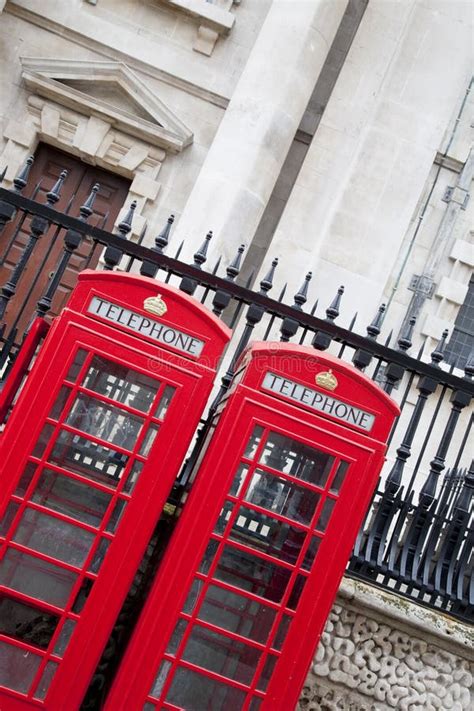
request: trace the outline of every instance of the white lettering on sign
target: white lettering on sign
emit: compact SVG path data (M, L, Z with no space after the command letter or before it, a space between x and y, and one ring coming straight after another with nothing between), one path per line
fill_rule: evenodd
M358 408L338 400L328 395L275 374L268 372L265 375L262 386L265 389L282 395L310 407L315 410L329 414L338 419L361 428L368 432L372 429L373 424L375 420L375 416Z
M203 349L205 342L177 329L153 319L144 316L94 295L89 305L88 312L102 317L107 320L130 329L141 335L147 336L159 342L173 347L194 357L199 357Z

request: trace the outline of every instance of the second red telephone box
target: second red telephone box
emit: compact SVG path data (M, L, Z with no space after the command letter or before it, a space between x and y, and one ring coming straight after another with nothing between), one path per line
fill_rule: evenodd
M383 462L388 434L399 409L378 386L346 363L307 348L267 343L254 345L245 356L222 411L218 414L191 494L167 551L107 702L106 711L150 711L158 709L194 711L292 711L296 703Z
M174 288L146 278L117 273L83 272L67 307L53 325L0 440L0 708L10 711L38 708L77 710L182 462L211 389L219 360L230 333L228 328L196 301Z

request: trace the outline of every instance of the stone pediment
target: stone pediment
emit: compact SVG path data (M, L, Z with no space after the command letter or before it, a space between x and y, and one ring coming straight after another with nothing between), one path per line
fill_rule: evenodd
M22 76L25 83L34 93L87 116L95 116L105 120L117 129L171 152L179 152L193 141L193 134L165 104L125 64L115 61L82 61L35 58L21 58L23 70Z

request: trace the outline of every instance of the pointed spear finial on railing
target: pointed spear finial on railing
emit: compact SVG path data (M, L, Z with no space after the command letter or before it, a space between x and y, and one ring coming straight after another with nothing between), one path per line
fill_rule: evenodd
M412 345L412 339L414 328L416 321L416 317L412 316L408 322L402 330L398 340L398 349L404 352L408 351Z
M282 342L288 342L296 333L301 323L296 319L289 316L286 316L281 323L280 327L281 339ZM307 300L308 287L312 277L312 273L310 270L305 277L303 283L298 291L294 296L293 310L302 312L303 306Z
M383 323L385 317L386 305L384 302L379 307L376 314L371 323L367 326L367 330L368 338L376 340L380 333Z
M344 293L344 286L341 285L339 288L335 297L329 306L326 310L326 322L331 323L339 316L339 310L342 297ZM332 337L327 332L320 330L316 331L312 341L313 347L319 350L325 350L331 345Z
M195 269L201 270L202 266L207 260L207 255L209 243L213 236L212 230L209 230L203 242L199 248L194 254L193 259L193 265ZM179 288L184 292L190 295L193 295L199 283L198 279L188 276L184 276L181 281Z
M136 209L137 205L137 201L133 200L127 212L123 218L118 225L118 230L121 236L126 239L132 228L132 224L134 213Z
M273 281L275 273L276 268L278 264L278 259L277 257L273 259L269 270L262 280L260 282L260 293L265 294L269 292L273 286Z
M0 186L3 181L5 177L8 167L9 166L5 166L3 170L0 173Z
M175 219L175 215L171 214L168 218L166 224L158 235L155 239L155 246L153 250L162 255L168 245L170 236L171 228L173 224Z
M232 281L237 277L240 271L243 253L245 249L245 245L241 244L238 248L236 254L234 258L231 262L226 269L227 280Z
M60 174L58 179L49 192L47 192L46 197L48 205L53 206L59 201L60 197L61 190L64 182L68 174L67 170L63 170Z
M126 241L127 240L127 236L130 232L132 228L132 222L135 210L137 206L137 203L134 199L124 217L117 226L118 234L116 236L121 238ZM104 270L113 270L114 267L118 265L123 256L124 252L121 248L113 246L109 244L104 252L103 257L105 263Z
M474 378L474 349L470 354L464 368L465 378L470 379L470 380Z
M28 180L31 167L34 161L34 156L29 156L26 161L24 165L16 177L14 178L13 183L15 192L21 193L26 186ZM6 173L6 167L5 170ZM3 181L3 175L2 178Z
M431 359L433 366L438 367L440 363L444 360L444 356L446 345L447 338L449 333L448 329L445 329L442 334L441 338L438 343L435 349L431 354Z
M227 267L225 281L229 282L233 282L240 272L242 257L246 245L242 244L238 248L236 255ZM220 316L231 300L231 294L225 290L221 289L217 289L212 300L213 312L215 315Z
M92 186L91 191L84 204L80 206L79 211L81 220L86 221L93 213L93 206L98 192L100 188L99 184L97 183Z

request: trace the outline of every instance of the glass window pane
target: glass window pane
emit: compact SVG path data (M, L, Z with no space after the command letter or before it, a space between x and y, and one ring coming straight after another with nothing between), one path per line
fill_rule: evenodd
M167 384L161 396L154 416L159 419L163 419L165 418L171 402L173 396L176 391L176 387Z
M337 494L339 493L345 478L349 466L349 462L341 461L338 466L336 473L330 487L329 491L332 493Z
M34 698L42 700L44 699L48 691L58 666L58 664L51 661L49 661L46 666L44 670L34 696Z
M127 504L126 500L119 499L116 503L106 527L106 530L110 533L115 533L117 529L119 523L122 517Z
M93 533L80 528L32 509L27 508L22 516L14 536L15 541L50 556L76 566L81 566L85 560L95 537Z
M265 465L306 481L320 487L325 486L334 460L333 456L285 436L271 431L269 435L260 459Z
M38 608L0 594L0 633L23 641L29 644L34 645L43 649L47 649L58 624L59 619L57 616Z
M141 445L139 452L140 455L145 457L148 456L153 445L157 434L159 430L159 426L154 424L150 424L146 432L145 437Z
M203 588L204 582L196 578L193 582L183 607L183 612L191 615L196 605L199 594Z
M33 450L32 455L38 458L42 457L48 443L54 431L54 426L49 424L45 424L40 434Z
M254 676L255 670L261 655L261 651L254 648L226 637L217 633L195 625L188 639L182 655L184 660L218 673L228 678L248 685Z
M214 573L214 577L242 589L276 602L280 601L285 591L291 572L285 569L256 557L250 553L245 552L229 546L225 546Z
M220 513L216 524L214 529L215 533L222 535L230 518L233 508L233 504L229 502L225 502L222 508Z
M210 568L216 552L220 542L214 540L210 540L207 547L202 560L199 570L203 573L207 573Z
M245 507L241 507L230 532L228 538L261 551L269 555L276 557L280 560L291 564L295 564L307 534L306 532L282 522L270 516L254 511Z
M15 491L15 495L20 496L24 496L33 477L37 469L37 465L29 461L26 465L19 482Z
M160 382L146 375L131 369L126 365L114 362L102 356L94 355L81 384L87 388L127 406L132 407L143 412L148 412L159 388Z
M73 613L79 614L82 610L85 604L92 589L93 585L93 581L89 578L85 578L82 582L81 586L76 596L72 609Z
M234 496L239 496L243 485L245 481L246 475L249 469L249 466L241 463L238 467L229 493Z
M126 493L131 493L133 490L139 478L142 471L144 464L138 461L135 461L129 473L123 489Z
M178 649L180 643L183 637L188 623L185 620L181 619L177 622L171 638L166 649L166 652L171 655L175 655Z
M311 541L306 553L301 567L306 570L310 570L320 546L321 540L318 536L314 536Z
M10 502L7 507L5 512L0 522L0 536L6 536L11 526L17 512L19 508L19 504L14 502Z
M244 692L187 669L177 668L169 691L166 700L189 711L228 711L242 708L246 695Z
M100 401L90 396L80 393L73 404L66 420L67 424L83 432L90 434L107 442L129 450L133 449L143 423L142 418L130 414L116 407Z
M4 585L9 588L46 602L62 607L66 604L73 586L77 578L76 574L50 563L10 548L0 563L0 584Z
M289 599L287 603L287 607L292 610L295 610L297 606L305 585L308 578L302 575L298 575L293 586Z
M69 369L66 379L71 382L75 382L82 366L89 352L83 349L79 349L76 354L74 360Z
M249 711L258 711L261 707L262 702L261 698L253 697L249 706Z
M111 542L109 539L102 538L92 558L91 562L89 566L89 571L93 573L97 574L102 564Z
M159 668L158 672L154 681L149 695L157 698L158 699L161 693L167 677L171 664L170 662L165 660L161 664Z
M57 439L49 458L50 462L86 477L110 486L115 486L120 479L129 458L109 447L98 444L78 435L62 430Z
M50 412L50 418L58 420L63 410L68 397L71 392L71 388L64 385L60 389L59 393L53 406Z
M304 488L277 476L257 469L254 473L244 498L248 502L266 509L305 525L309 525L314 514L317 504L320 499L320 494L308 488Z
M8 644L0 640L0 685L10 689L25 693L28 691L38 670L42 657L35 655L28 651Z
M59 656L63 655L68 645L71 638L77 622L68 618L64 623L54 646L53 653Z
M274 670L278 658L270 654L267 658L262 671L257 682L257 688L262 691L266 691L269 682Z
M207 591L198 614L198 618L215 625L261 643L265 643L267 639L276 615L276 611L244 596L214 585L210 585Z
M272 644L272 647L277 650L281 650L283 644L286 638L289 628L291 622L293 618L291 616L284 614L281 620L276 634Z
M111 499L111 495L86 484L62 475L52 470L45 469L42 473L31 496L31 500L48 508L65 514L73 518L93 526L99 526Z
M256 451L261 440L264 429L262 426L257 425L254 429L251 435L245 450L243 456L249 459L253 459L255 455Z
M318 518L316 529L323 532L326 530L330 518L336 502L334 499L328 499L324 502L322 510Z

